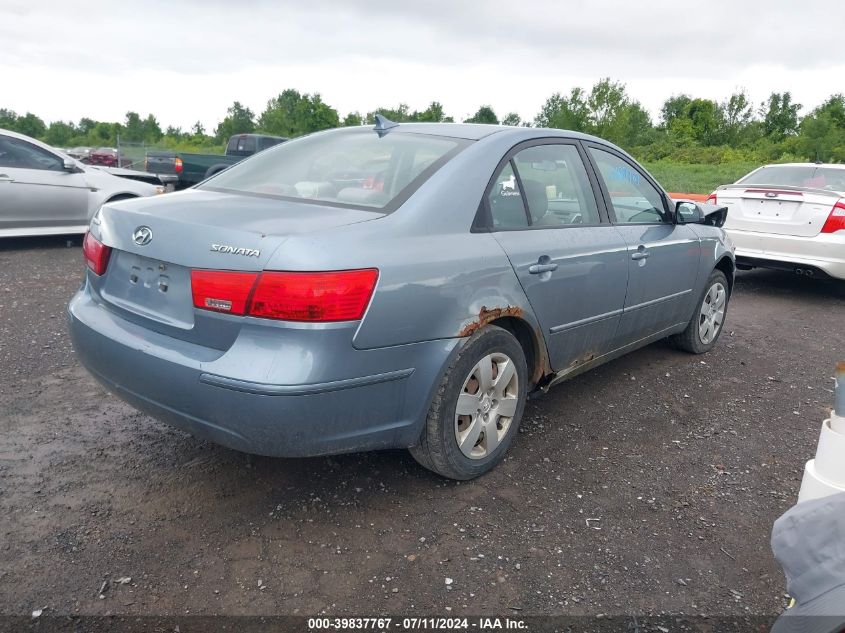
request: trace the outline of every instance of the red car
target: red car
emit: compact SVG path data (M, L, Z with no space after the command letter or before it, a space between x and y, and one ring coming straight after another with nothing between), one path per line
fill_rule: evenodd
M117 150L113 148L102 147L95 150L89 155L87 162L93 165L112 167L120 167L128 165L129 161L119 154Z

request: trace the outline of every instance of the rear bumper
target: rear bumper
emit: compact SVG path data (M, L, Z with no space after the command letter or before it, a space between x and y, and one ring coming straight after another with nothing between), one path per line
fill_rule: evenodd
M832 277L845 280L845 231L831 234L822 234L812 237L800 237L731 229L727 231L736 248L735 252L738 264L745 264L782 269L793 269L805 267L815 268Z
M68 306L69 327L74 347L82 364L113 393L145 413L199 437L241 451L269 456L296 457L412 446L420 435L434 387L460 343L460 338L371 350L356 350L349 344L337 346L336 330L279 329L280 344L270 347L266 338L251 341L249 331L242 332L229 351L210 355L208 349L152 331L122 318L96 301L85 287L77 293ZM295 363L301 380L284 384L257 380L249 365L242 360L272 353L271 365L288 367ZM322 378L309 371L312 367L335 367L338 373L323 370ZM331 355L328 364L319 355Z

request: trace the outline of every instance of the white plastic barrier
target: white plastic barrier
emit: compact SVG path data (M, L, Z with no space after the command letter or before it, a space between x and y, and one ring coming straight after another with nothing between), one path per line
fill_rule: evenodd
M835 408L830 418L823 422L815 459L807 462L797 502L810 500L845 491L845 416L845 367L845 363L839 363L836 369Z

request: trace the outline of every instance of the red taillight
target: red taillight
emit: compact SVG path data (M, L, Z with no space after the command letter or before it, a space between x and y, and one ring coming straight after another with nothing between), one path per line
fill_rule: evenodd
M191 273L193 301L195 307L232 314L293 321L322 322L356 320L362 318L371 298L378 275L376 268L359 270L320 272L274 272L254 273L196 270Z
M98 240L89 232L86 232L83 242L83 254L87 265L96 275L100 276L105 273L108 264L111 248L103 244Z
M374 269L325 272L263 272L257 283L250 305L249 314L253 316L294 321L334 321L357 320L362 317L369 303L379 272Z
M181 158L177 156L174 160L174 167L175 173L179 174L182 173L183 169L183 162Z
M239 315L245 315L249 297L259 273L222 271L192 270L191 275L191 283L194 306L203 309Z
M837 202L832 209L829 216L821 230L822 233L833 233L841 230L845 230L845 199L844 199Z
M706 202L706 203L711 204L717 204L717 194L718 193L714 192L707 197Z

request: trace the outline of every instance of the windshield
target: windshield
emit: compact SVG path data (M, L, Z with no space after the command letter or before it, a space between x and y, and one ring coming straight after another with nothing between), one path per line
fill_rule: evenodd
M311 135L289 141L239 163L202 184L197 188L269 196L323 204L392 211L400 205L440 167L470 142L464 140L391 131L381 137L369 128L356 128Z
M774 165L761 168L740 180L737 184L790 186L806 188L823 189L840 192L845 192L845 168L838 168L810 165Z

